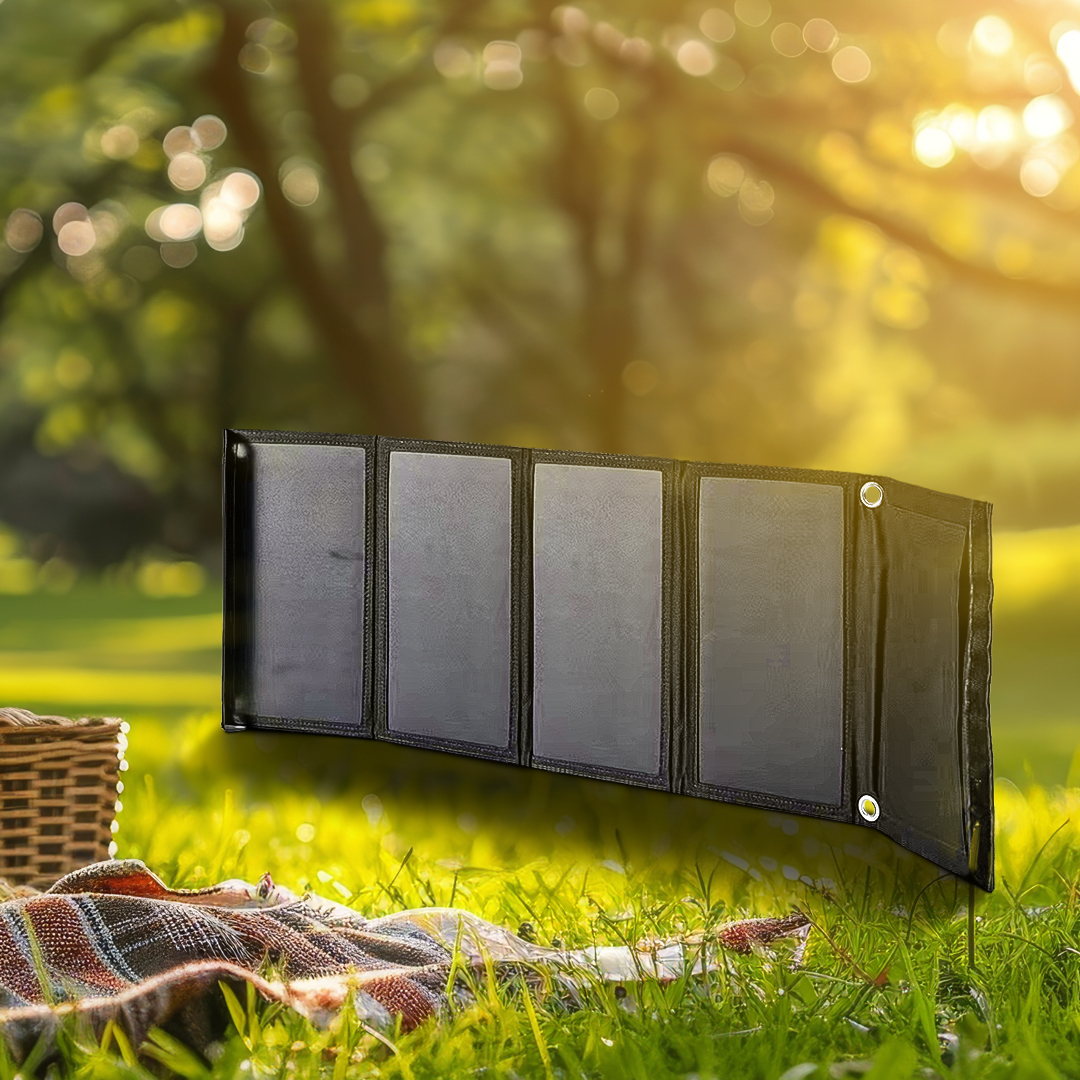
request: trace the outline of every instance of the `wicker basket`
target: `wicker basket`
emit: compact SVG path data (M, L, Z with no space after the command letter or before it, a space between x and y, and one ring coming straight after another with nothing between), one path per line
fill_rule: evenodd
M126 766L123 756L128 726L118 719L94 718L72 719L36 715L20 709L0 708L0 877L13 885L45 887L70 870L110 857L118 792L123 789L118 775Z

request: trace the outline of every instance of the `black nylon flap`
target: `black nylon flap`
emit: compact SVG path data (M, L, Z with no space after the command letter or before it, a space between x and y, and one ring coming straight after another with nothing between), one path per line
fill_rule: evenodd
M223 723L228 730L263 727L371 737L853 823L882 831L912 850L988 890L993 888L993 789L989 710L991 577L989 505L873 476L399 439L230 430L224 447L225 611L223 650Z

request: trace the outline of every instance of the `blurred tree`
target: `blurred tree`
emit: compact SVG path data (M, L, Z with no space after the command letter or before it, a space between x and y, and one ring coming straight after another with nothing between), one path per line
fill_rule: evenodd
M1080 376L1072 345L1080 325L1080 173L1072 112L1080 79L1080 31L1067 5L1016 3L992 13L964 0L885 7L863 1L736 0L733 7L637 0L556 7L538 0L293 0L289 3L9 0L0 7L0 433L0 517L34 539L34 555L106 565L149 543L190 554L217 538L217 452L222 425L300 426L902 472L907 478L1004 498L1007 524L1075 521L1080 508Z

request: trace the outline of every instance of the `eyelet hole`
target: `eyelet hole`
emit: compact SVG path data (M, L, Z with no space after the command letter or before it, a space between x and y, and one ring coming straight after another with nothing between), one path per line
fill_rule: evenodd
M860 490L860 499L863 504L869 508L875 508L881 504L884 498L884 491L880 484L871 481L864 484Z

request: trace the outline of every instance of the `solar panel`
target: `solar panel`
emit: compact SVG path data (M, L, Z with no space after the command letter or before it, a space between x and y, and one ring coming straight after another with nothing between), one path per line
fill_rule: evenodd
M877 476L377 437L229 430L224 444L225 608L222 720L227 731L270 729L361 736L862 825L876 830L987 891L993 887L993 805L990 724L990 505Z

